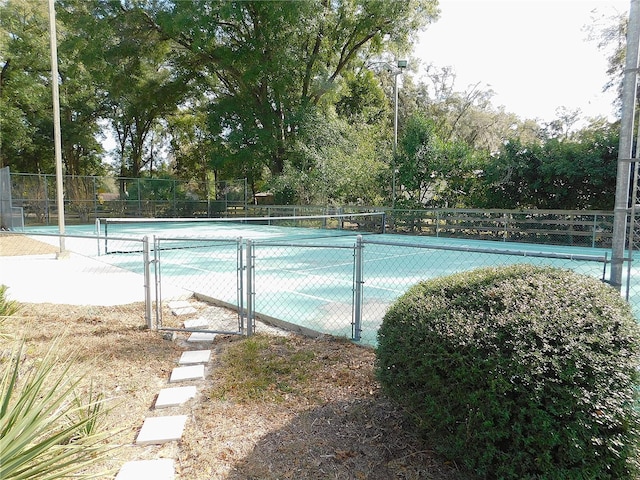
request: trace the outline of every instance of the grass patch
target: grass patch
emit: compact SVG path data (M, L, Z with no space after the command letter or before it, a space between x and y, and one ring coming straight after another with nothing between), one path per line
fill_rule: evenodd
M305 347L294 337L285 337L261 335L256 335L237 342L230 346L221 358L220 373L211 393L214 398L244 402L259 400L270 402L282 402L290 396L307 395L314 376L319 368L319 363L314 352Z

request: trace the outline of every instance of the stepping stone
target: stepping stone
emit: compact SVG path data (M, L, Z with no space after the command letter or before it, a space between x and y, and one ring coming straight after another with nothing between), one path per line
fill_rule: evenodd
M131 461L124 464L115 478L115 480L139 480L143 478L147 478L157 480L175 480L175 472L174 461L170 459L158 459L156 460L145 460Z
M183 387L178 387L162 389L159 393L154 406L157 409L178 406L183 404L192 398L194 398L196 394L196 386L185 386Z
M187 329L196 329L200 327L209 327L209 321L203 318L198 318L196 319L188 320L184 321L184 327Z
M187 301L173 301L168 303L168 306L171 310L173 315L177 316L195 313L198 311Z
M194 365L174 368L171 374L170 378L169 383L174 383L183 381L204 379L204 373L205 367L201 364L199 365Z
M215 339L216 335L217 334L213 333L193 332L189 337L187 340L187 342L195 343L200 342L205 342L210 343Z
M183 352L179 360L178 365L184 365L205 364L209 362L211 354L211 350L194 350L192 351L187 351Z
M172 309L172 314L175 316L179 316L197 313L197 310L193 307L190 306L188 307L176 309Z
M136 440L137 445L163 444L172 441L180 440L186 423L187 415L174 416L154 417L146 418ZM149 478L148 475L142 478Z
M175 301L171 301L168 303L168 307L173 310L174 309L180 309L188 307L191 307L191 303L189 301L181 300L177 300Z

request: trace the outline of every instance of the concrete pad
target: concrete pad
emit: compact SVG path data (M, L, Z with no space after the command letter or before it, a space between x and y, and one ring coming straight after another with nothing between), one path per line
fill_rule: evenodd
M179 365L184 365L205 364L209 362L211 355L211 350L195 350L191 351L187 351L183 352L179 360Z
M174 416L154 417L146 418L136 440L136 444L140 445L161 444L173 441L180 440L186 423L187 415L180 415Z
M124 464L115 478L115 480L138 480L142 479L165 480L175 480L175 472L174 461L171 459L157 459L155 460L147 460L131 461Z
M183 404L192 398L194 398L196 394L196 386L185 386L183 387L178 387L162 389L159 393L154 406L157 409L178 406Z
M174 368L171 374L170 378L169 383L174 383L184 381L195 380L199 380L204 379L204 374L205 366L200 364L201 365L194 365Z
M9 286L8 294L10 299L27 303L47 303L77 305L112 306L144 301L145 296L143 275L130 272L95 259L71 253L68 259L56 259L55 254L39 255L0 257L0 283ZM95 240L89 242L85 239L66 238L66 249L84 252L90 244L92 251L87 251L86 255L95 255L96 245ZM193 293L164 283L162 293L164 297L191 295ZM59 243L58 236L37 236L39 241L51 240L55 244Z
M214 338L216 337L216 333L210 333L194 332L188 337L187 342L195 343L202 342L210 343L213 342Z
M208 327L209 323L207 319L201 318L196 318L198 319L186 320L183 323L185 328L188 329L196 329L202 327Z

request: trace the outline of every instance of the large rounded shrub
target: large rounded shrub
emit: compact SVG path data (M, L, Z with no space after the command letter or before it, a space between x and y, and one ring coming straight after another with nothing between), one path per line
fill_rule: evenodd
M614 479L635 478L639 418L636 412L640 331L630 310L617 291L595 279L558 269L518 265L509 267L483 269L420 283L412 288L388 310L378 334L377 375L387 393L406 407L423 433L440 453L463 464L482 479Z

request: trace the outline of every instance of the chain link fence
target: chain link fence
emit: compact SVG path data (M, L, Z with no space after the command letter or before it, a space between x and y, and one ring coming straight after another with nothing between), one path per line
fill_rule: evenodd
M213 217L246 210L248 199L246 179L213 183L206 191L191 183L173 179L153 178L136 178L85 176L67 176L63 178L65 204L65 220L69 223L90 224L98 217ZM56 175L38 174L10 173L10 189L13 206L24 209L24 225L48 225L57 223L58 210L56 198ZM0 189L8 193L7 188Z
M158 248L156 256L163 286L167 282L194 292L197 296L237 308L239 317L250 333L256 319L287 329L313 335L328 334L346 337L370 345L375 345L377 332L388 307L414 284L427 279L484 267L524 263L555 266L605 280L607 272L608 254L600 250L583 249L579 251L565 247L542 246L534 251L517 244L474 244L448 239L435 242L431 239L395 236L343 237L329 241L281 242L242 240L204 244L199 248ZM640 307L640 298L632 293L630 300L634 307ZM162 239L177 246L182 239Z
M607 276L608 254L605 250L554 246L525 246L520 244L392 235L347 236L288 242L237 238L157 237L133 238L65 235L66 259L59 259L59 236L0 232L0 284L9 285L9 293L22 302L75 305L94 316L122 310L123 314L138 316L140 325L166 330L185 329L167 306L174 300L194 299L225 307L235 313L219 324L208 322L206 327L193 326L190 330L214 333L251 334L266 324L311 335L331 334L375 346L377 331L388 307L414 284L427 279L482 267L524 263L555 266L605 280ZM631 277L628 288L629 301L640 319L640 285Z

